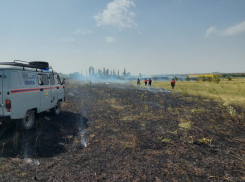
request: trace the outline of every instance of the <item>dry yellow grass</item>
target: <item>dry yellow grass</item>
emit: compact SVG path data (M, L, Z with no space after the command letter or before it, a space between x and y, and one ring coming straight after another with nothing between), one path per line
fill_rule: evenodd
M155 88L161 88L173 91L174 92L181 93L186 96L186 95L201 96L208 99L213 98L214 100L222 102L226 104L226 105L233 104L239 105L245 107L245 78L238 78L234 79L233 77L232 81L228 81L227 79L221 79L220 83L198 81L177 81L174 89L171 88L170 81L157 81L152 83L152 87ZM145 87L142 83L140 87Z
M124 109L124 107L118 104L115 98L112 98L108 100L108 102L113 108L118 109Z

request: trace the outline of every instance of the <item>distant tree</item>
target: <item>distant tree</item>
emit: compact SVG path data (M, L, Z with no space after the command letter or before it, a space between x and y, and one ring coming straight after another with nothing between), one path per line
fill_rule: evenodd
M210 82L212 81L212 78L211 77L207 77L207 81Z
M142 78L142 74L140 72L139 74L139 78Z
M176 81L178 81L178 77L175 76L174 79Z
M153 77L154 83L156 81L156 77Z
M214 82L218 84L220 82L220 78L219 77L215 77L214 80Z
M230 80L231 82L232 78L229 74L227 78L229 82Z
M185 79L186 81L190 81L190 79L188 75L187 75Z
M201 79L204 83L206 80L206 79L203 75Z

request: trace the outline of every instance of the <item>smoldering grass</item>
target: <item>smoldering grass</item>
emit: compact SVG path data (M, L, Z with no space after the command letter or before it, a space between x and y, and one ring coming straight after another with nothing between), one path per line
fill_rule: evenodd
M23 162L28 163L28 164L33 162L31 158L29 157L32 155L31 152L29 145L28 139L27 142L25 139L23 146L22 144L22 149L24 157Z
M81 136L81 143L86 149L87 145L85 138L85 135L81 135L83 134L79 135Z
M79 116L81 117L78 117L77 122L79 131L78 132L79 136L80 135L81 139L80 142L81 140L81 145L84 145L82 146L87 147L87 142L86 144L85 136L87 125L87 121L83 116Z

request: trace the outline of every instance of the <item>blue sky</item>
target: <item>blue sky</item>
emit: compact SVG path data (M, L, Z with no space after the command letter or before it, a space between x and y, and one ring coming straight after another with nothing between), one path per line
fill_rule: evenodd
M141 74L171 74L219 72L245 72L245 0L239 0L125 0L4 0L0 0L0 61L6 62L18 59L27 61L36 60L48 61L57 72L69 73L77 71L85 74L90 65L97 69L102 67L123 71L123 68L135 75Z

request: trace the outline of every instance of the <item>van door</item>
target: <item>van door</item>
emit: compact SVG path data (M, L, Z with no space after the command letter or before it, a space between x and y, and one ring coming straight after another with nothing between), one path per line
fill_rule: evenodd
M59 75L55 74L55 83L57 94L58 100L61 99L63 99L62 89L63 87L61 84L61 79L60 81Z
M3 72L1 69L0 74L0 105L1 103L0 108L0 116L4 115L3 114L3 105L2 107L3 103L3 79L2 81L3 77Z
M48 74L42 73L43 74L38 74L39 85L40 91L40 112L50 109L51 103L52 98L51 100L52 94L51 96L51 91L49 83Z
M54 75L53 73L50 73L49 76L50 83L51 87L50 86L51 90L51 106L50 108L56 107L55 106L58 100L58 93L56 89Z
M8 77L9 87L10 89L11 87L11 94L7 95L6 95L11 101L11 119L17 119L24 118L25 115L27 110L32 109L33 103L36 97L33 96L33 88L35 88L35 84L34 79L28 79L34 75L27 72L23 72L15 70L10 70L10 76Z

